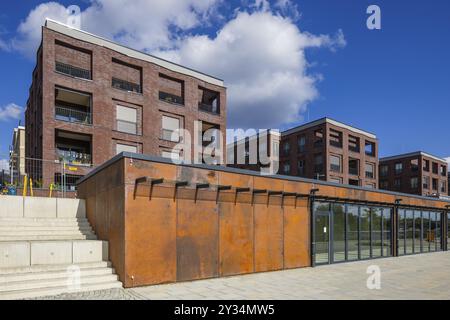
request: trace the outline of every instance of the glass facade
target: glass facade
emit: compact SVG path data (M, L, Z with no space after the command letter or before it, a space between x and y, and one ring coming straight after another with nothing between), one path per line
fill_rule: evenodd
M398 209L398 256L404 255L430 252L442 250L442 233L441 214L440 212Z
M315 264L324 264L392 256L392 211L390 208L323 202L314 202L314 260Z

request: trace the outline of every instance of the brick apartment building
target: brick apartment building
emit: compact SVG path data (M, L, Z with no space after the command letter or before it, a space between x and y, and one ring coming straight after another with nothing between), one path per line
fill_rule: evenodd
M414 152L405 154L382 158L379 163L380 179L379 185L381 190L382 189L419 195L428 196L448 195L448 165L445 160L424 152Z
M69 180L73 182L89 171L91 167L101 164L120 152L125 151L170 157L183 157L182 153L171 151L181 138L171 134L175 129L182 128L188 130L194 139L194 120L202 121L201 132L212 128L220 130L225 138L226 128L226 89L222 80L129 48L48 19L42 30L42 42L37 52L37 64L34 72L26 109L27 157L46 160L39 175L45 187L58 178L60 166L53 164L63 161L79 166ZM224 153L226 146L221 146Z
M283 174L318 179L336 183L367 187L376 189L378 185L378 138L373 134L345 124L328 118L323 118L282 132L280 150L280 173Z

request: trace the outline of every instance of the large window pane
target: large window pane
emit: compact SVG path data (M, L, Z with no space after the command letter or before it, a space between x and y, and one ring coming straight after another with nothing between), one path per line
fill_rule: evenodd
M430 224L431 222L429 239L430 243L430 250L431 252L436 251L436 228L436 212L430 212Z
M392 254L392 243L391 226L392 228L391 221L391 209L387 208L383 208L383 232L382 236L383 246L383 256L391 256Z
M422 234L422 240L423 238L422 246L423 252L429 252L430 250L430 213L426 211L425 211L423 212L422 213L422 227L423 225Z
M382 209L378 208L372 208L371 220L372 226L372 256L373 258L382 256L381 255L381 236L382 214Z
M365 259L370 258L370 208L366 207L361 207L360 218L360 253L361 259Z
M347 255L349 260L358 260L358 233L359 207L357 206L347 205L347 241L348 251Z
M398 255L404 255L405 253L405 247L406 229L405 225L406 219L406 214L405 210L399 208L398 213Z
M436 215L436 235L435 239L436 245L436 250L439 251L441 250L441 213L437 212Z
M421 235L422 223L422 219L421 212L419 211L414 211L414 253L420 253L422 252L421 247Z
M315 264L328 263L329 261L329 245L330 231L329 218L330 204L328 203L314 202L315 236Z
M340 204L332 204L333 216L333 249L334 253L333 260L336 262L341 261L345 261L345 209L344 205Z
M413 244L414 236L413 232L414 220L413 211L407 209L406 214L406 254L412 254L413 252Z

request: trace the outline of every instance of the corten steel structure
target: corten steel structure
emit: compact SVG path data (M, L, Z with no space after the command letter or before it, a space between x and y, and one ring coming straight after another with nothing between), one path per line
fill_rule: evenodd
M190 131L194 145L194 120L202 121L197 131L204 132L210 128L220 130L225 138L226 126L226 89L222 80L205 74L123 46L99 37L48 19L42 30L42 43L37 52L37 63L34 73L26 112L27 158L62 161L79 165L72 180L87 173L91 166L103 163L119 152L125 151L169 157L184 157L180 151L171 151L181 139L177 134L173 134L175 129L185 129ZM43 164L41 177L35 177L34 181L41 180L46 187L58 175L57 166Z
M427 153L419 151L411 153L393 156L380 159L379 167L380 177L380 189L402 192L427 196L433 196L448 195L448 164L445 160Z
M431 198L370 189L353 186L342 186L327 182L288 176L263 177L253 171L216 166L176 164L167 159L136 154L121 153L83 178L78 184L79 196L86 199L87 216L100 239L109 241L112 263L125 287L129 287L302 267L340 262L443 250L448 249L449 239L448 224L450 202Z

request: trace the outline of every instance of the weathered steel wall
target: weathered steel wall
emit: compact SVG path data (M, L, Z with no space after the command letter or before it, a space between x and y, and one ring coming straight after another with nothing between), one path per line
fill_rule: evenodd
M109 240L111 259L125 287L129 287L267 271L311 266L310 239L310 206L308 197L297 197L293 194L309 194L312 189L319 189L316 195L349 199L394 203L397 195L365 190L360 190L302 181L294 181L277 177L263 177L244 173L215 170L126 158L122 158L94 174L79 185L79 195L87 200L88 217L100 239ZM448 203L402 196L402 204L442 208ZM148 180L135 186L136 179L142 177L153 179L164 178L164 182L151 185ZM218 186L224 187L218 192ZM190 182L187 186L182 181Z

